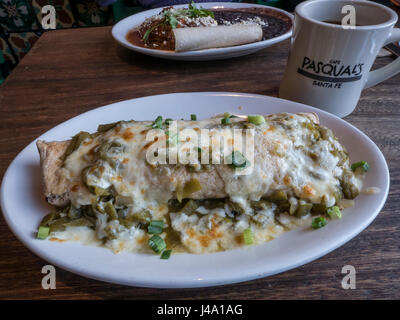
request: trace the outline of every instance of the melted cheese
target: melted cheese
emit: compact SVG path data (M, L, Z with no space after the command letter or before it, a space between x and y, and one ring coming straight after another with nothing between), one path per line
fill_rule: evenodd
M316 204L323 203L328 207L336 204L335 196L340 190L340 180L344 169L349 169L348 160L341 164L337 151L346 152L335 138L328 135L325 139L315 137L311 120L305 116L290 114L279 114L266 117L266 123L257 126L249 123L244 118L230 118L234 128L246 128L253 131L254 145L251 164L247 175L228 164L219 164L242 145L245 134L234 135L230 126L221 126L221 116L203 121L178 121L178 131L166 137L163 130L157 130L149 141L148 135L152 122L122 122L112 129L88 139L67 158L60 172L69 182L71 203L76 207L91 204L96 198L82 182L82 172L87 168L86 182L103 189L112 187L115 193L128 204L130 214L144 209L150 212L152 219L166 219L168 200L176 198L178 185L196 178L202 183L202 190L190 195L194 199L228 197L244 209L244 213L232 219L230 211L219 208L211 211L203 207L197 208L197 214L170 213L171 227L180 235L182 243L188 251L198 253L224 250L243 245L240 237L245 229L252 228L257 243L273 239L284 231L284 226L289 229L307 221L308 217L300 219L281 213L278 224L275 220L276 204L255 213L250 205L250 201L257 201L277 190L283 190L290 195L290 204L297 207L297 198ZM107 241L106 246L117 252L125 250L134 251L148 250L146 232L136 228L127 229L119 224L117 220L109 222L98 214L96 229L98 238L104 238L106 227L114 232L116 239ZM201 158L195 153L190 166L178 156L177 164L167 164L160 161L151 164L146 160L149 150L157 150L157 157L168 154L166 141L183 154L191 154L198 146L196 136L186 134L187 129L203 135L202 129L209 129L206 135L213 152L207 156L208 146L201 145ZM210 171L203 171L200 159L209 159L212 165ZM106 144L114 145L100 157L99 149ZM355 177L351 178L360 188L360 181ZM220 151L221 140L226 149ZM174 153L169 153L171 160Z

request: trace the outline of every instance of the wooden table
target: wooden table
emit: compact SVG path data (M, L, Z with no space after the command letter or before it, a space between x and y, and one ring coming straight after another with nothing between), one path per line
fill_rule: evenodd
M27 144L52 127L78 114L97 107L126 99L165 93L189 91L222 91L245 92L276 96L288 54L288 41L250 56L223 61L209 62L175 62L159 60L133 53L116 45L112 39L110 27L53 31L45 33L0 88L0 178L12 160ZM346 299L363 298L400 298L400 97L400 75L364 92L356 111L345 119L370 136L383 152L389 164L391 175L391 186L389 198L383 210L374 222L358 236L340 248L318 260L293 270L267 278L234 285L200 289L167 290L127 287L99 282L81 277L62 270L57 270L57 290L45 290L41 289L41 267L47 263L35 256L16 239L4 221L0 218L0 298L42 298L83 299L122 298L233 299L271 299L342 298ZM342 267L349 264L355 266L357 273L357 290L345 290L341 288ZM377 67L387 63L392 58L378 58Z

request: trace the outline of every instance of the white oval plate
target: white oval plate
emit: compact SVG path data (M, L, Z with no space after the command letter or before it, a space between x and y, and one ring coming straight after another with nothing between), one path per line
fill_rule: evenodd
M141 53L156 57L175 60L198 61L224 59L241 56L253 53L289 38L292 33L292 29L282 35L266 40L248 44L223 48L209 49L176 53L172 51L150 49L141 47L134 45L126 40L126 36L129 31L138 26L147 18L159 13L164 8L159 8L137 13L122 20L115 25L112 30L112 34L114 38L118 43L127 48ZM256 7L265 8L265 6L255 4L237 3L211 2L213 3L200 3L202 7L207 9L216 8L247 8ZM293 25L293 15L283 10L271 7L267 8L279 12L290 18ZM178 5L173 7L187 7L187 5Z
M100 123L112 122L124 119L147 120L155 119L159 115L171 118L189 118L191 114L197 114L199 119L225 112L248 114L266 114L280 112L315 112L320 116L321 123L331 128L350 152L352 161L366 160L371 166L365 180L365 187L375 186L381 189L380 194L370 195L361 194L357 199L354 207L345 211L341 220L329 221L327 226L318 230L303 228L287 232L275 240L259 245L223 252L199 255L189 254L173 254L169 260L161 260L158 255L130 253L115 254L106 248L86 246L76 243L57 243L35 239L37 227L44 214L48 213L50 208L45 202L42 193L39 157L34 141L25 148L10 165L3 179L1 190L1 205L5 219L13 232L30 250L51 264L86 277L116 283L135 286L158 287L197 287L217 285L239 282L275 274L297 267L320 257L344 244L368 226L380 211L387 197L389 186L389 174L386 162L382 154L375 144L363 133L345 121L326 112L304 105L272 97L238 93L178 93L147 97L120 102L92 110L69 120L46 132L39 139L48 141L68 139L81 130L93 132Z

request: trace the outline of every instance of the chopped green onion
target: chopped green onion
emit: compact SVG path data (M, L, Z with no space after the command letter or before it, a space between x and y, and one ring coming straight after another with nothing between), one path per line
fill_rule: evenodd
M365 171L363 172L367 172L369 169L369 164L365 161L361 161L359 162L353 163L351 166L352 171L354 171L358 168L360 167Z
M161 253L166 247L166 243L165 243L164 239L157 235L153 235L148 241L149 245L155 253Z
M332 206L327 209L327 213L330 218L333 219L341 219L342 215L341 216L341 212L338 206Z
M167 145L171 145L174 146L178 144L179 144L179 137L178 133L170 134L172 133L168 130L166 130L165 133L166 134L168 138L167 139Z
M191 119L192 121L196 121L197 120L197 116L195 114L191 114Z
M323 217L317 217L312 220L312 228L314 229L318 229L323 227L327 224L327 220Z
M248 162L248 160L243 156L241 152L237 151L233 151L235 152L232 152L232 166L235 168L243 168L247 166Z
M40 226L37 233L37 238L43 240L47 238L49 234L50 229L49 227L41 226Z
M148 226L148 233L153 234L159 234L163 232L164 222L163 220L152 220Z
M160 259L169 259L172 252L171 248L170 250L164 250L161 255Z
M165 119L164 123L167 125L168 125L174 120L170 118L166 118L168 119Z
M221 119L221 123L222 125L226 125L230 124L230 119L228 116L227 118L223 118Z
M162 120L162 116L158 116L151 126L154 129L159 128L157 129L162 129L163 127Z
M243 239L245 244L248 245L252 245L254 242L254 236L252 230L249 228L248 228L243 231Z
M260 115L249 115L248 118L248 122L252 123L256 125L260 125L266 122L264 117Z

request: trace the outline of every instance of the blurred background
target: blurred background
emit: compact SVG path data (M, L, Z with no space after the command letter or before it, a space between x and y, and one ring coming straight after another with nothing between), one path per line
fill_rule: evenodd
M43 30L40 23L42 19L41 8L46 5L54 5L56 12L56 29L88 27L96 27L112 25L125 17L141 11L162 6L186 3L191 2L188 0L0 0L0 85L27 53L41 35L45 32L52 32L52 30ZM254 3L282 8L288 11L293 11L295 7L302 0L259 0L235 1L223 0L226 2L239 2ZM382 0L376 1L393 7L400 4L400 0ZM196 3L207 2L215 2L211 0L197 0Z

